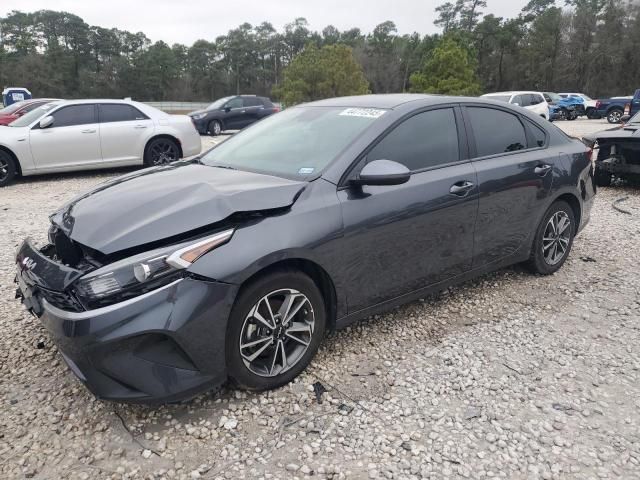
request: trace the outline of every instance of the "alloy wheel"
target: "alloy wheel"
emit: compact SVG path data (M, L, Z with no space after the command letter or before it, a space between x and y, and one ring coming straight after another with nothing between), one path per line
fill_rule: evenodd
M9 164L7 160L3 158L0 158L0 183L4 181L8 178L9 174Z
M612 123L619 123L621 119L622 115L621 111L615 110L609 114L609 122Z
M150 151L151 155L152 165L162 165L170 163L179 159L179 155L178 150L175 144L169 140L163 141L162 140L153 144Z
M220 134L222 130L221 127L220 123L216 121L214 121L213 124L213 134L216 136Z
M569 246L571 237L571 221L565 211L557 211L549 220L545 228L542 244L543 254L545 261L548 265L557 265L565 256Z
M256 375L264 377L274 377L287 371L297 364L304 355L310 345L313 335L315 323L315 317L312 304L305 295L294 289L281 289L271 292L263 297L251 308L244 321L241 332L239 346L242 359L246 368Z

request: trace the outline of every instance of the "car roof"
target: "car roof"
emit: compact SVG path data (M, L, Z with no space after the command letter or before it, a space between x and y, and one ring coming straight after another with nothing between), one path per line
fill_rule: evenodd
M303 105L308 106L347 107L392 109L409 102L420 100L429 100L433 99L433 103L445 103L444 99L451 98L437 95L417 94L372 94L370 95L348 96L315 101Z
M488 93L482 96L506 95L510 95L531 94L540 94L543 92L535 91L505 91L503 92L496 92Z

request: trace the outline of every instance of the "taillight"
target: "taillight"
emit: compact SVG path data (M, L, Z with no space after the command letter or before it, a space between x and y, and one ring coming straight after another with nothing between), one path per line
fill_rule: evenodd
M597 100L595 106L596 109L599 109L601 106L601 101Z
M273 110L274 108L274 113L280 112L280 110L281 110L279 106L275 105L274 104Z

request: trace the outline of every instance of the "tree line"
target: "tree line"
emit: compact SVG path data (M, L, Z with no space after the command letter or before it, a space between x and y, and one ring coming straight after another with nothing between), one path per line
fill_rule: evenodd
M202 39L189 46L150 41L144 33L89 25L73 13L44 10L31 13L13 11L0 20L0 86L26 86L38 97L132 97L138 100L206 101L235 93L252 93L286 99L291 103L337 94L415 91L472 95L489 91L527 89L550 91L583 91L593 96L625 95L640 87L640 7L637 2L619 0L531 0L514 19L484 13L488 0L451 0L437 7L432 21L442 30L435 34L399 34L393 21L385 21L366 34L357 27L342 31L331 25L313 32L304 18L296 18L279 32L268 21L256 26L245 23L214 39Z

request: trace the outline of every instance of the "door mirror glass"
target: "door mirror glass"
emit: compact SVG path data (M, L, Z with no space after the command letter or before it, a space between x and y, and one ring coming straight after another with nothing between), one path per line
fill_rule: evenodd
M53 124L54 123L54 119L53 117L49 115L40 120L39 125L40 128L43 129L47 128Z
M518 106L520 106L520 103L516 102L514 102L513 105Z
M228 113L229 112L231 111L231 107L227 105L223 107L223 110Z
M407 167L395 161L380 159L382 160L375 160L365 165L356 179L352 180L351 184L360 185L397 185L405 183L410 179L411 173Z

